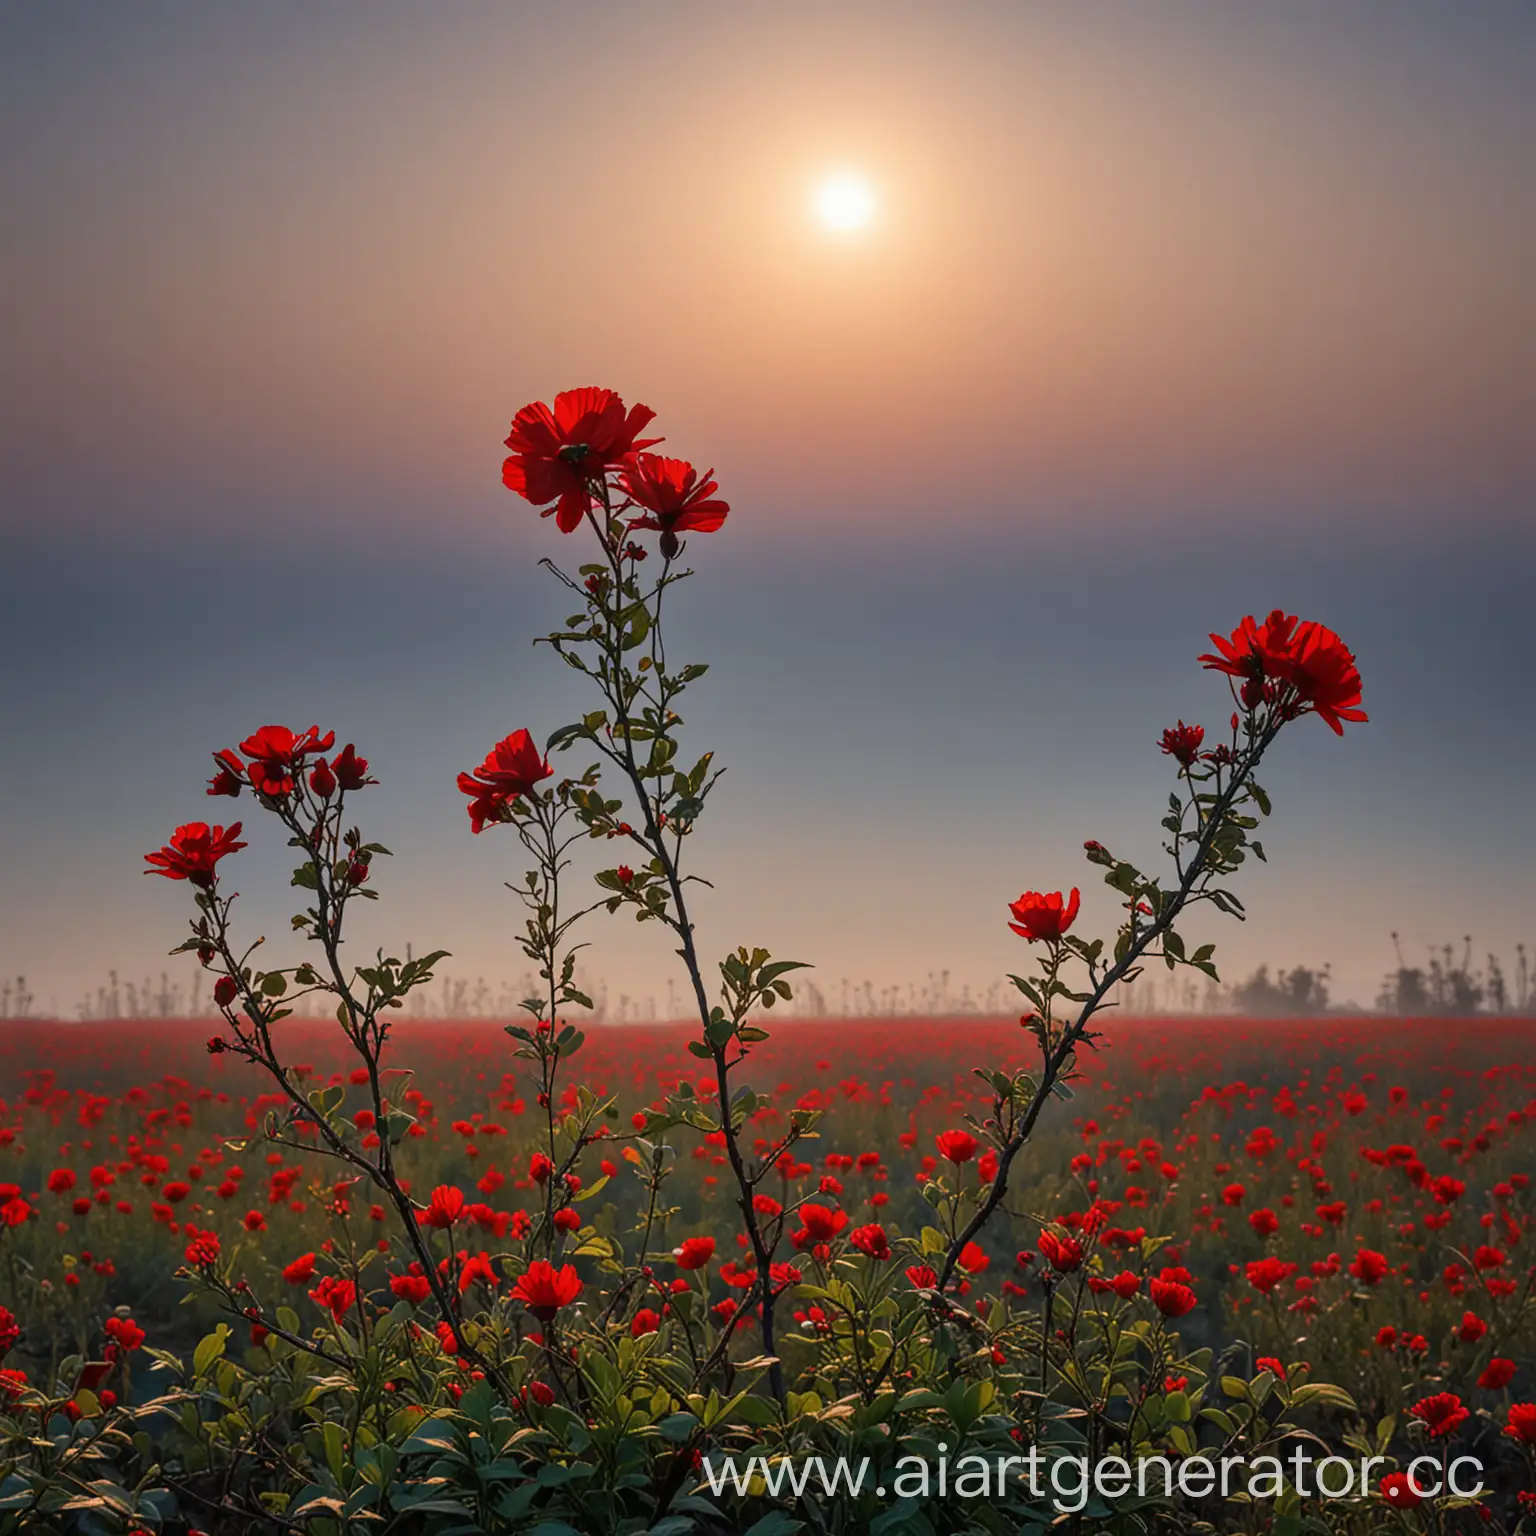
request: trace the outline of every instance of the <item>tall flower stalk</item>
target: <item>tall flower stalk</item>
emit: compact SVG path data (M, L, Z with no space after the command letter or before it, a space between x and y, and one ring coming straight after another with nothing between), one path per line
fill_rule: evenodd
M668 592L692 573L679 566L686 534L718 531L729 513L712 475L684 461L647 453L637 435L655 416L643 405L629 410L609 391L581 390L523 410L514 421L503 481L534 504L547 501L563 532L587 528L598 556L570 574L548 559L542 562L583 604L546 642L572 667L594 683L605 705L551 735L550 751L588 742L623 777L632 807L591 794L574 802L593 839L619 840L635 859L596 874L610 910L631 909L639 921L659 921L675 938L699 1020L700 1035L688 1048L713 1067L713 1111L690 1092L675 1099L647 1129L683 1122L722 1138L735 1186L737 1209L757 1274L745 1305L755 1306L773 1394L782 1402L786 1389L776 1347L775 1304L783 1285L773 1274L783 1215L765 1222L756 1196L775 1165L813 1126L815 1115L796 1110L788 1130L760 1159L747 1157L741 1129L760 1104L752 1089L733 1085L732 1074L767 1033L751 1020L757 1009L791 997L785 976L800 963L773 960L766 950L740 948L720 962L720 1001L712 1001L688 900L690 885L706 883L685 868L685 851L722 772L707 750L688 767L680 767L680 701L708 669L702 664L670 665L662 620ZM650 552L639 537L655 532L660 566L653 579L645 574Z

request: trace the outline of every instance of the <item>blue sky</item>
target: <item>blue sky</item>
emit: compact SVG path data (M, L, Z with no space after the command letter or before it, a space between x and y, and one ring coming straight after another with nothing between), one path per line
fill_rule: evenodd
M1022 889L1086 883L1091 919L1111 919L1079 850L1088 835L1152 857L1168 767L1153 742L1173 719L1220 721L1225 694L1194 662L1208 631L1278 604L1334 626L1358 652L1372 722L1340 739L1306 721L1276 751L1271 864L1243 881L1253 920L1211 928L1227 968L1332 961L1342 992L1368 1002L1400 929L1409 949L1467 934L1508 956L1530 932L1530 578L1536 502L1536 188L1536 13L1526 6L1302 5L1275 10L1108 6L653 8L271 7L239 13L169 4L12 9L0 23L7 235L0 276L15 322L0 374L0 705L0 964L66 1012L112 968L142 977L180 935L181 893L136 871L176 822L207 815L208 754L270 721L334 728L374 762L367 828L395 849L376 935L454 950L459 975L515 975L512 843L470 835L453 778L517 725L544 734L586 707L574 678L529 644L563 609L537 558L572 550L497 483L507 419L526 401L594 382L655 406L670 449L716 468L732 517L693 550L699 575L676 607L677 648L714 664L689 715L690 738L730 765L696 857L718 888L699 908L709 946L758 941L839 977L905 984L945 967L980 987L1017 964L1003 909ZM671 957L654 931L598 927L589 966L618 994L663 996ZM808 216L818 178L838 167L868 176L878 215L856 240L831 236ZM280 850L252 849L240 882L254 924L286 928Z

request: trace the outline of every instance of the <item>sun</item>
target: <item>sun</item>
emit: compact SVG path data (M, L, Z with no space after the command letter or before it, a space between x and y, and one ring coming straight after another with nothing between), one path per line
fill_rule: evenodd
M855 230L867 226L873 218L876 206L874 191L863 177L851 173L832 176L823 181L816 190L815 207L820 220L826 227L836 230Z

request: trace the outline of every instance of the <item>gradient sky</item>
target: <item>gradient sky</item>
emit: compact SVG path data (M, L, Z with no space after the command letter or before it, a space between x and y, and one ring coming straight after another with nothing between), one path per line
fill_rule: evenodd
M543 735L590 704L531 638L565 611L537 558L576 551L498 484L506 420L526 401L594 382L656 407L671 450L715 467L734 511L722 533L696 541L674 649L714 663L689 715L690 739L731 766L694 856L719 887L699 911L707 946L756 941L840 976L904 983L943 967L982 986L1020 961L1002 906L1023 888L1083 883L1092 918L1113 910L1079 850L1088 835L1152 859L1168 771L1153 741L1174 718L1220 721L1225 693L1193 663L1207 632L1277 603L1333 625L1358 652L1373 722L1339 741L1315 721L1289 733L1264 779L1277 800L1268 866L1244 877L1250 924L1205 923L1226 969L1331 960L1345 992L1368 1001L1400 929L1410 949L1467 933L1507 955L1532 931L1532 574L1536 520L1536 9L1385 1L1352 5L507 5L11 6L0 13L3 378L0 552L0 963L65 1012L109 970L157 972L185 917L181 893L136 871L176 822L208 814L206 754L270 720L335 727L375 764L366 828L397 851L372 925L381 940L451 948L464 976L516 974L513 840L470 836L452 776L519 724ZM586 935L613 993L662 994L673 961L660 934L619 922ZM867 175L879 201L870 229L834 236L809 213L817 181L840 168ZM286 927L279 850L252 849L239 885L270 933Z

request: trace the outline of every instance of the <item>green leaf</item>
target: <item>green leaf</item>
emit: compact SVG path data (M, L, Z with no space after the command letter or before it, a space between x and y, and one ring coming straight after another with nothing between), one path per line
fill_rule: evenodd
M207 1335L199 1342L194 1351L193 1364L194 1376L201 1376L207 1373L214 1361L223 1356L230 1331L229 1326L221 1323L214 1332Z

